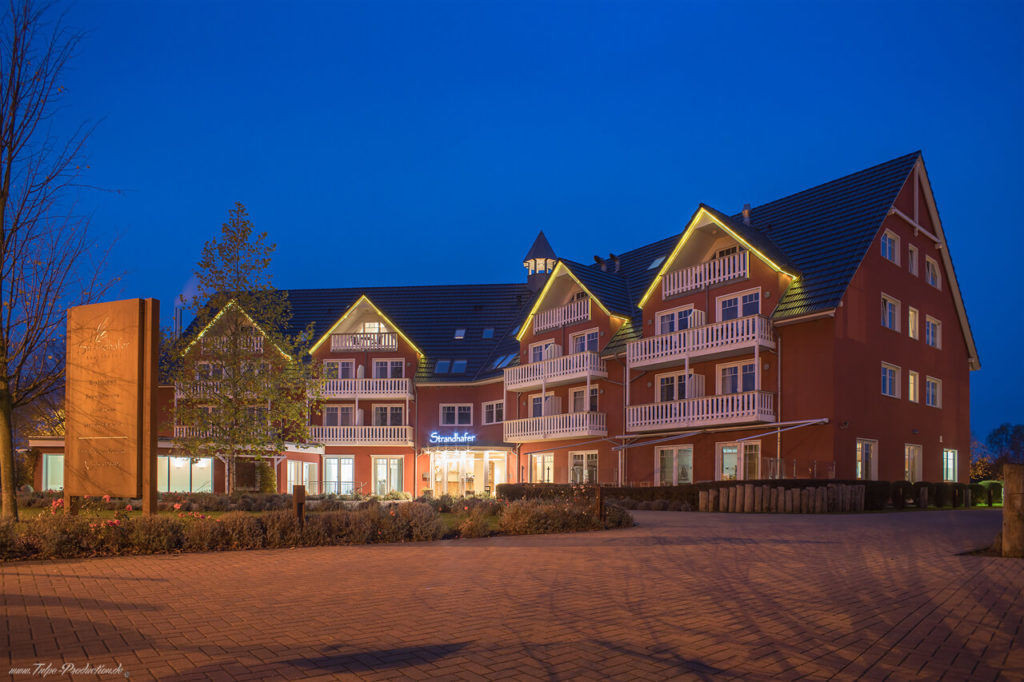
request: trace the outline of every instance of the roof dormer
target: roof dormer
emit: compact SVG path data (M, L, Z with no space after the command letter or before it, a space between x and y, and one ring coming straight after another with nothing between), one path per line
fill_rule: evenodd
M329 352L397 351L400 339L419 355L424 355L409 338L366 296L362 295L309 350L311 354L330 340Z

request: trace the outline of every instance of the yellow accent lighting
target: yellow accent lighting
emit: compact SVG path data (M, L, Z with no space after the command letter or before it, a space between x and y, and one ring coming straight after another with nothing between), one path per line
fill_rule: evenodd
M585 293L593 300L594 300L603 312L610 317L613 317L612 313L605 307L597 297L593 295L590 291L561 260L559 261L545 283L545 285L526 318L520 329L519 333L515 337L517 341L521 341L540 306L554 282L557 276L563 271L568 274Z
M365 301L387 325L391 328L421 357L425 357L425 354L413 343L410 338L401 331L386 314L385 314L363 293L343 314L320 338L309 350L311 356L319 347L324 342L329 338L334 331L359 305Z
M239 305L235 299L231 299L210 321L182 352L182 356L186 355L197 342L206 335L209 330L214 326L216 322L227 310L233 306L237 306L239 310L245 317L264 337L269 339L269 337L255 320ZM283 352L276 344L272 344L285 359L289 360L293 359L289 355Z

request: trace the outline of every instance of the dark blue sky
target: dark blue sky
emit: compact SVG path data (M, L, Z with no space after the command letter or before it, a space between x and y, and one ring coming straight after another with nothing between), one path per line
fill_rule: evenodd
M512 281L523 279L521 257L542 228L560 255L586 262L596 253L620 252L680 231L699 201L732 213L918 149L923 150L984 367L972 378L973 428L981 435L1002 421L1024 422L1024 363L1014 348L1024 336L1024 313L1019 306L1024 134L1024 2L397 2L303 3L77 2L70 22L90 32L69 74L68 107L57 122L103 119L89 146L90 183L124 192L85 194L99 240L119 237L111 255L116 268L128 270L119 297L158 297L168 322L173 299L185 288L204 241L215 236L235 200L245 203L257 228L278 244L273 267L277 287L309 287Z

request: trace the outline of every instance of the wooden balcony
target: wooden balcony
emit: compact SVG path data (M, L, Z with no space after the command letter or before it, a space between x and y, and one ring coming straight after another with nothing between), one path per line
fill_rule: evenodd
M591 312L590 298L573 301L560 307L536 313L534 320L534 333L537 333L589 320Z
M639 432L766 422L776 421L773 404L773 393L762 391L750 391L745 393L705 396L669 402L661 402L627 407L627 432Z
M694 360L708 360L750 353L755 346L765 349L772 349L776 347L770 320L758 315L720 322L657 336L643 338L629 343L627 347L627 360L630 367L656 368L680 363L687 359Z
M381 332L377 333L347 333L331 335L331 352L343 352L352 351L356 352L369 351L395 351L398 347L398 335L394 332Z
M588 377L594 379L607 377L607 365L596 352L587 351L504 369L504 380L506 391L523 391L541 387L543 385L549 387L586 381Z
M363 379L328 379L324 381L323 399L381 398L397 398L404 399L412 396L412 381L407 378L365 378Z
M574 412L576 413L556 414L532 418L514 420L504 422L504 441L509 442L525 442L571 438L582 436L607 436L606 414L602 412Z
M663 279L663 298L669 298L735 279L746 278L748 274L748 251L740 251L730 255L710 260L684 269L667 273Z
M312 441L326 445L371 446L378 445L412 446L412 426L310 426L310 436Z

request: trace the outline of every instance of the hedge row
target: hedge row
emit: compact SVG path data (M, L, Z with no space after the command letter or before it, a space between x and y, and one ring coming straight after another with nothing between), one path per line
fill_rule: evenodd
M768 485L774 488L795 489L826 486L830 484L861 485L865 486L865 510L884 510L891 504L894 508L903 508L908 500L918 500L917 489L927 486L930 507L963 506L968 485L957 483L917 483L878 481L822 479L771 479L750 481L718 481L672 486L638 487L623 487L601 486L602 496L624 502L629 508L638 503L657 503L661 508L691 510L697 510L700 491L728 488L741 484ZM497 497L508 500L539 499L566 501L578 500L582 497L593 497L595 487L569 484L535 484L499 484L496 488ZM980 486L971 486L973 504L980 505L985 495Z

